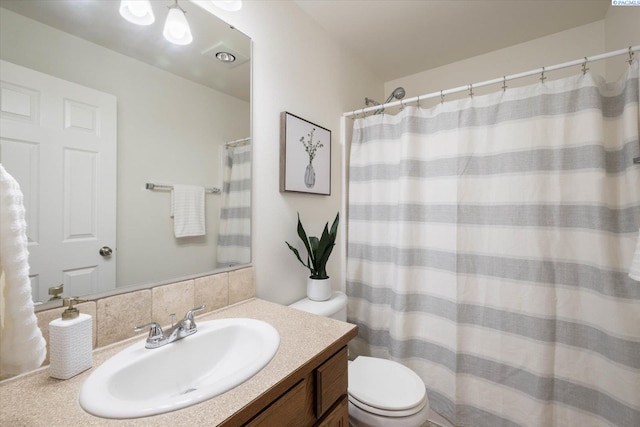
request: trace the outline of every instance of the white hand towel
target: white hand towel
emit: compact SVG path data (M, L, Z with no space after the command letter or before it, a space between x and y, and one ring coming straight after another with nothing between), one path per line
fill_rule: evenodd
M205 190L203 186L175 185L172 192L172 213L174 220L174 233L176 238L206 235L205 220Z
M38 326L34 310L29 272L25 211L23 204L23 195L17 182L0 164L0 375L14 375L38 368L46 357L46 343Z

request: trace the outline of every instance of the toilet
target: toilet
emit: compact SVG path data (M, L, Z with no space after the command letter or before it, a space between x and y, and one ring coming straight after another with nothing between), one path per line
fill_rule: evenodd
M410 369L399 363L385 359L360 356L349 362L348 375L349 423L354 427L420 427L426 422L429 414L429 404L424 383L420 377ZM306 298L291 304L290 307L315 314L340 320L346 321L347 296L341 292L334 292L329 300L320 302L310 300Z

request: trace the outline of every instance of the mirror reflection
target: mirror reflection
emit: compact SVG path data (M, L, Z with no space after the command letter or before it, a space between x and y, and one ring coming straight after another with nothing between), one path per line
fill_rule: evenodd
M2 90L1 95L0 162L21 184L27 216L32 288L35 301L47 302L49 288L64 283L64 295L84 296L145 283L165 282L250 262L251 172L250 107L250 39L191 2L179 1L193 38L190 44L174 44L162 36L171 1L151 1L155 21L149 25L136 25L121 17L117 1L37 0L0 0L0 50Z

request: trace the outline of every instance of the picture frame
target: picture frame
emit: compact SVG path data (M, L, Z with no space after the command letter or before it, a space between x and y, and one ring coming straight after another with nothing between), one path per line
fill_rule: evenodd
M331 195L331 131L323 127L285 111L281 113L280 124L280 192L294 192L327 195Z

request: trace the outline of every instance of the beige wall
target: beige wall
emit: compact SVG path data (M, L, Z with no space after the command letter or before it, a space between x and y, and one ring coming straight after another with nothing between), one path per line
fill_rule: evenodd
M163 191L152 192L144 189L145 182L215 185L221 185L220 158L220 144L226 141L249 136L249 104L128 57L2 9L1 17L0 58L114 95L118 98L118 164L117 281L118 287L144 282L155 282L212 270L215 266L218 215L220 196L206 195L207 236L188 239L174 239L170 212L170 193Z
M283 241L298 241L296 233L296 212L299 212L310 234L318 235L325 222L333 220L341 202L341 168L340 117L342 112L362 106L365 96L381 98L383 83L368 68L338 43L291 1L244 1L242 11L227 14L202 1L205 7L253 39L253 140L254 144L253 223L253 259L258 297L280 303L290 303L305 296L308 272L297 261ZM279 192L279 116L281 111L287 111L332 130L332 179L330 196L322 196ZM328 264L328 272L336 289L344 287L340 269L341 250L336 246Z
M611 51L626 48L630 46L640 45L640 7L616 7L610 6L604 19L605 25L605 51ZM608 80L613 80L618 78L622 73L627 65L625 60L629 58L620 57L610 59L606 61L606 76ZM635 54L636 59L640 58L640 53Z
M605 49L604 36L605 26L603 20L592 23L520 44L481 55L391 81L385 83L385 93L390 92L397 86L403 86L410 97L435 92L474 83L493 79L505 75L514 74L564 62L585 56L603 53ZM538 83L539 75L507 82L508 88ZM579 66L574 69L567 69L555 71L546 76L551 79L567 76L580 71ZM493 92L501 89L501 84L473 90L476 95ZM588 65L592 72L604 74L605 67L603 62ZM445 100L455 99L466 96L466 92L447 96ZM437 99L423 104L432 105L440 100Z
M573 60L586 56L594 55L625 48L631 45L640 45L640 7L619 7L609 6L605 19L516 45L394 80L385 83L385 94L391 93L396 86L403 86L407 92L407 98L492 79ZM590 72L604 76L609 80L618 79L626 65L624 56L607 60L589 64ZM547 77L553 79L569 76L580 72L581 67L578 66L548 73ZM538 83L539 75L507 82L508 88ZM476 95L501 90L501 84L473 90ZM466 96L466 92L449 96L445 99L454 99ZM432 105L440 100L436 99L422 104Z

